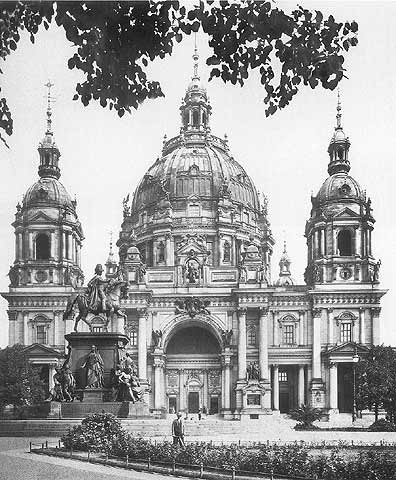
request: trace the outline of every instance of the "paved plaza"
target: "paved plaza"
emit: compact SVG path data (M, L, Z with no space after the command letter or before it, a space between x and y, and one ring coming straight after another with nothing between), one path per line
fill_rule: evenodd
M126 479L141 480L153 480L157 479L168 478L157 474L151 474L143 472L131 471L127 472L117 468L85 463L75 460L71 460L37 455L29 453L29 438L20 438L4 437L0 439L0 480L66 480L70 479L75 480L114 480ZM34 438L34 442L39 443L46 440L57 442L57 438L49 439Z

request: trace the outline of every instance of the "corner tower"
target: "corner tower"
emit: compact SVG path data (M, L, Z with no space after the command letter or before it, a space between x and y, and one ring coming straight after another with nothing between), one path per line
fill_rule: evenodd
M333 284L357 284L378 283L378 274L379 264L374 258L372 250L372 233L375 221L372 214L371 201L355 179L349 175L350 168L349 155L350 142L343 129L341 121L341 104L338 96L336 127L328 148L330 159L328 166L329 176L322 185L317 195L311 198L312 205L311 216L306 225L305 232L308 249L308 260L305 275L305 280L308 285Z
M52 115L50 89L53 85L49 82L45 85L48 89L47 124L45 134L38 147L39 157L38 173L40 178L25 193L22 204L18 204L13 224L15 235L15 260L9 271L10 284L8 293L2 294L9 302L9 346L18 343L25 345L41 344L62 350L64 343L64 323L61 315L69 295L83 284L83 275L80 265L80 251L83 238L83 233L76 211L76 200L72 200L65 188L59 181L61 174L59 166L60 151L54 140L52 128Z

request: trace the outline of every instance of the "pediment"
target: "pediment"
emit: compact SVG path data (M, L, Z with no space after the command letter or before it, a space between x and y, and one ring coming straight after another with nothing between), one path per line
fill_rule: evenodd
M188 234L177 244L177 248L176 252L178 256L183 255L190 255L190 252L194 252L194 255L207 255L208 253L206 245L206 240L204 236L197 234Z
M326 355L337 356L337 355L342 356L348 355L352 356L356 353L355 352L359 355L362 354L366 354L368 350L368 348L353 342L349 342L341 344L340 344L333 347L326 352Z
M32 222L53 222L54 219L49 216L43 212L41 211L39 211L32 216L30 220Z
M333 218L356 218L360 216L359 214L350 209L351 208L346 207L341 211L335 214Z
M50 347L40 344L35 343L29 346L24 349L24 353L29 357L44 356L58 357L59 358L63 356L63 355L59 353L60 352Z

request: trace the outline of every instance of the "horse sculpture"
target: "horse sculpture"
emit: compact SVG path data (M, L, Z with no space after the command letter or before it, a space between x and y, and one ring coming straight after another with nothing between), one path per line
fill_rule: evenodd
M80 293L69 298L66 309L63 315L63 319L66 320L72 313L76 304L79 312L75 319L74 327L74 331L77 332L78 323L82 320L90 327L90 331L92 331L92 327L91 322L86 319L89 313L97 314L102 313L105 315L104 331L108 332L108 327L110 320L114 314L125 319L128 318L126 314L121 308L119 303L122 288L126 286L127 282L123 278L121 269L119 270L115 278L111 278L105 290L105 309L93 310L89 306L89 299L87 293Z

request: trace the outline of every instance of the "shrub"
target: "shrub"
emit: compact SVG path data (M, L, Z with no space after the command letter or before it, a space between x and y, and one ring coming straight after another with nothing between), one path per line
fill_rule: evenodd
M396 431L396 425L393 423L383 418L376 421L368 427L370 431L387 432L392 432Z
M121 427L120 423L113 414L102 413L104 414L94 414L83 419L82 424L71 429L61 439L66 449L71 448L75 450L108 451L111 447L113 442L129 434Z
M289 416L293 419L299 423L295 426L295 429L304 430L308 430L313 429L313 422L319 420L322 415L322 410L312 407L308 405L301 405L301 406L290 411Z

